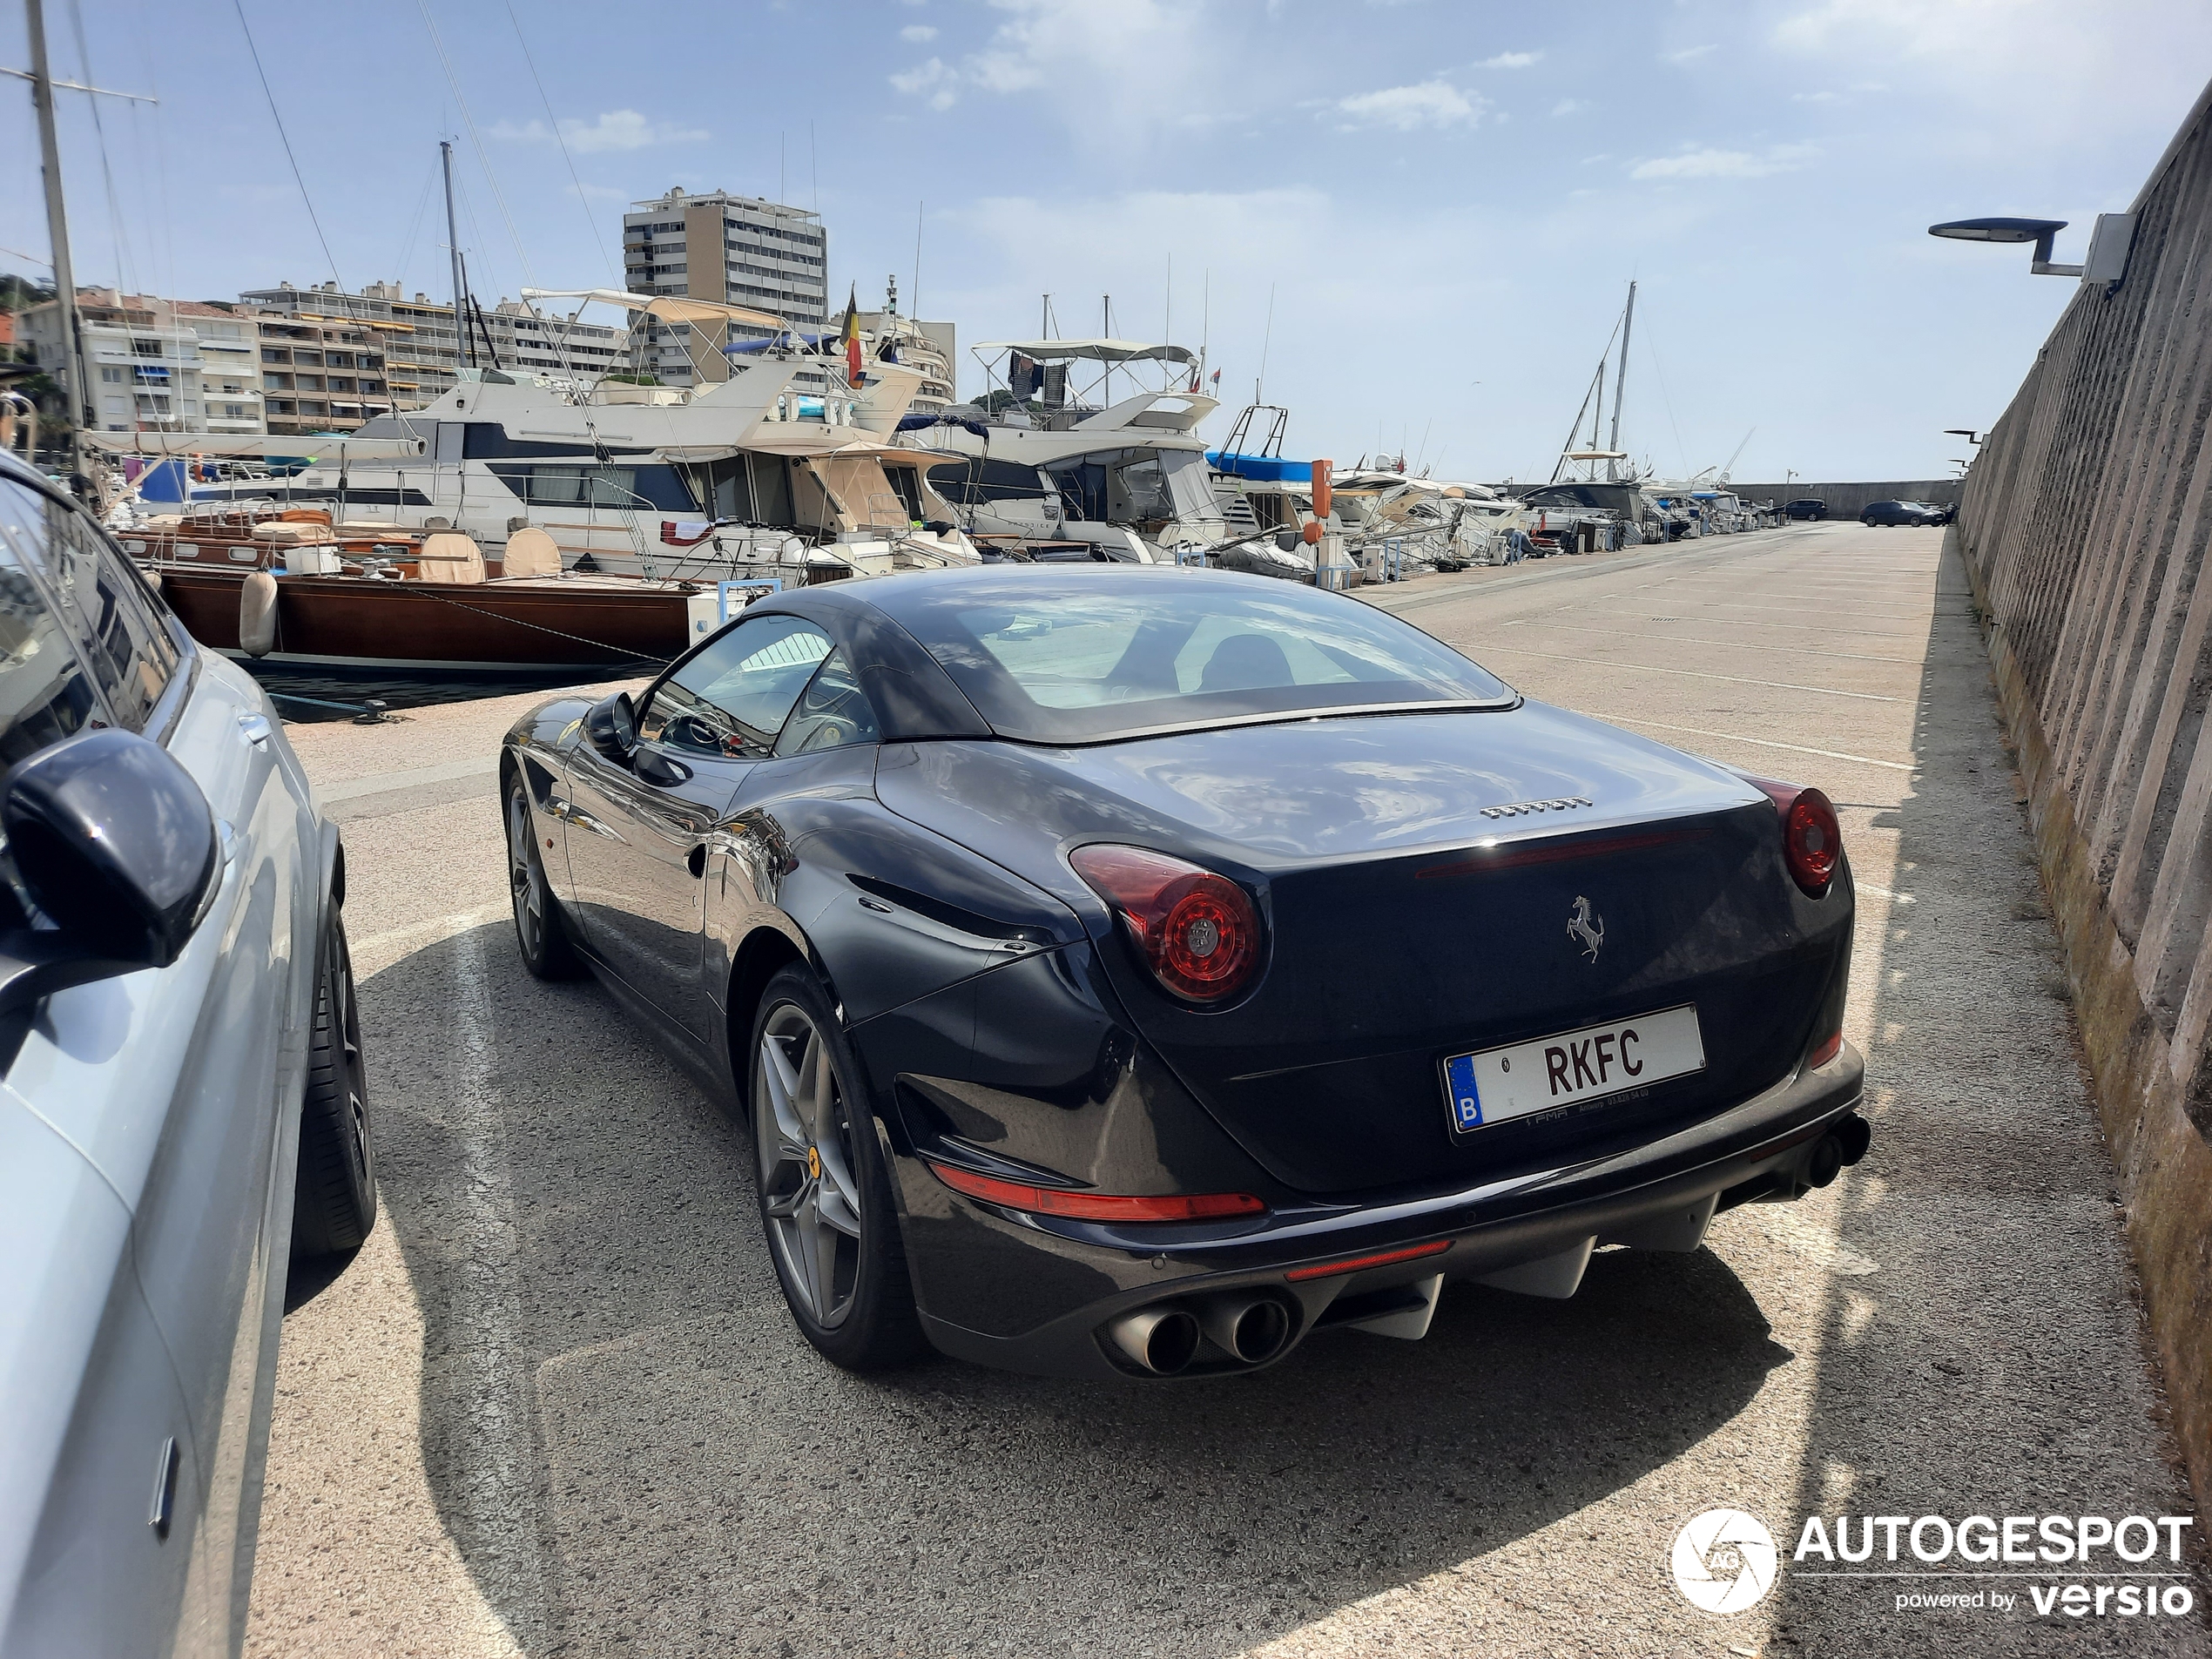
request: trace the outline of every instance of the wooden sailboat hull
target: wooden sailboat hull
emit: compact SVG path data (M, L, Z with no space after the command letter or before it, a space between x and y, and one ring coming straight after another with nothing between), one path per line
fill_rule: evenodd
M590 668L617 671L671 659L686 646L686 595L679 589L621 590L556 583L454 585L339 577L279 576L275 645L264 660L286 664L426 671L503 671ZM241 655L239 616L246 570L183 570L170 566L160 571L163 595L197 641L228 654Z

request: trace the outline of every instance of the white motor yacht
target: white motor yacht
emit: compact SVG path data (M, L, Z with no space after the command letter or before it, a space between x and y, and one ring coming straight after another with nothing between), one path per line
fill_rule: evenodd
M978 555L907 450L891 442L924 377L898 364L866 361L857 387L824 341L793 335L773 317L713 301L599 290L524 290L525 300L556 297L609 303L689 330L702 383L689 389L605 380L590 389L519 371L475 370L427 408L374 419L348 439L288 441L317 457L291 478L207 483L192 490L192 502L317 504L345 523L462 531L493 550L525 526L547 531L568 568L659 579L809 581L975 561ZM733 322L779 330L758 347L725 346ZM801 375L825 389L803 392Z
M1227 528L1210 484L1199 425L1219 404L1196 389L1197 355L1183 347L1111 339L985 342L973 349L985 369L988 390L981 403L947 408L935 422L901 435L901 442L961 452L1039 470L1057 490L1062 506L1055 535L1062 542L1090 542L1107 556L1150 562L1181 562L1222 541Z

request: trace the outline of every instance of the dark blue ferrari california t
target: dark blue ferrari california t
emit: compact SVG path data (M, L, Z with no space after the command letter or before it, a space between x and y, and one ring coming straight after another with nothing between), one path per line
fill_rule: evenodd
M1692 1251L1720 1210L1802 1197L1865 1152L1860 1057L1841 1041L1854 904L1833 809L1820 792L1749 777L1519 695L1463 655L1359 600L1239 575L1115 566L1046 570L1002 566L819 585L758 602L636 697L551 700L515 725L501 757L516 927L533 974L594 973L719 1094L750 1138L766 1244L798 1326L833 1361L873 1368L927 1351L1036 1372L1143 1378L1231 1372L1276 1362L1313 1332L1339 1326L1420 1338L1448 1279L1568 1297L1597 1244Z

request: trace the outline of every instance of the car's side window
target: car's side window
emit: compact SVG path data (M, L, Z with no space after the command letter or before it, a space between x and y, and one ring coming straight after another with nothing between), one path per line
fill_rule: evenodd
M111 719L97 688L48 597L31 571L46 529L46 503L32 492L0 483L0 766L11 766L55 742Z
M60 613L107 699L115 724L139 731L179 664L179 649L120 554L84 513L66 505L16 488L10 492L10 518L25 530L18 555L37 561ZM37 515L35 530L28 521Z
M823 660L786 723L774 751L779 755L792 755L879 741L880 733L873 711L842 650L838 650Z
M738 759L762 759L773 752L785 720L833 644L820 629L798 617L774 614L743 621L684 664L656 689L639 724L640 738L673 750Z

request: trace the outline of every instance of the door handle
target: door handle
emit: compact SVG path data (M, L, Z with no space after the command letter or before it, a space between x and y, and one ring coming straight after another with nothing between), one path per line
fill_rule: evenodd
M691 873L696 878L704 878L707 859L707 850L705 843L702 842L694 846L687 856L686 862Z
M266 717L258 712L247 712L238 716L237 725L239 732L249 742L258 746L266 747L269 742L273 728Z

